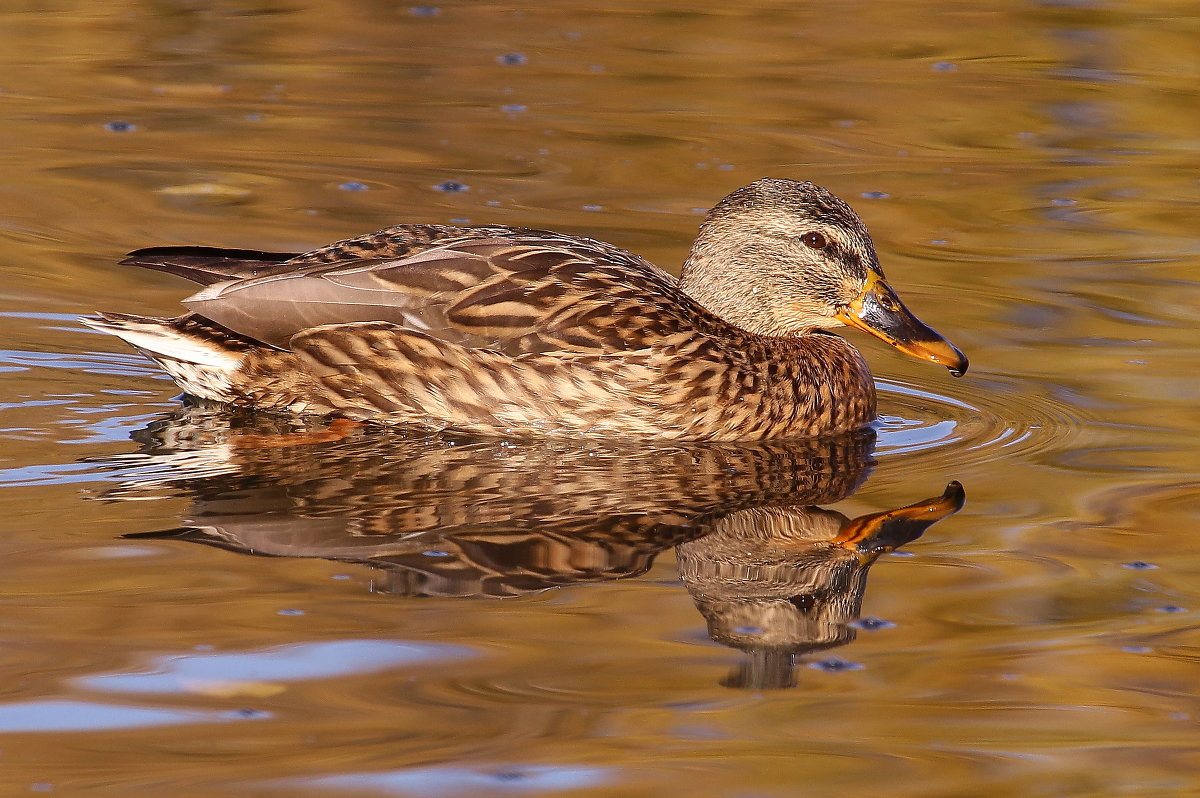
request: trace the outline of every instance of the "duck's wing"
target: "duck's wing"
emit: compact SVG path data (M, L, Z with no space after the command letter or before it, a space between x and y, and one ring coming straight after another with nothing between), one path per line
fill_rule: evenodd
M287 271L279 265L300 256L296 253L284 253L242 249L227 249L198 246L165 246L140 249L130 253L118 263L169 273L205 285Z
M267 275L216 283L183 302L190 310L245 336L285 349L297 331L370 320L392 323L461 346L493 350L512 355L540 352L599 353L640 350L670 338L681 342L701 328L720 323L682 291L676 279L641 258L601 242L536 231L504 230L501 236L476 229L471 236L429 242L397 256L380 254L378 249L347 241L278 265Z

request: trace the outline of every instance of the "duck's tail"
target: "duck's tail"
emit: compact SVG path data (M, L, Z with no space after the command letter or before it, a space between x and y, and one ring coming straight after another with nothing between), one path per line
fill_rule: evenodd
M94 329L116 335L159 364L186 393L202 398L227 402L234 398L233 384L234 376L251 348L261 345L195 314L169 319L114 313L101 313L94 316L79 318L81 323Z

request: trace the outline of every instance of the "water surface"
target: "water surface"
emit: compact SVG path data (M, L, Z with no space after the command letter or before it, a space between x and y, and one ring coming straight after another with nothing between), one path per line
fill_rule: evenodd
M71 4L0 12L0 554L0 792L123 795L717 795L1180 795L1200 791L1196 736L1200 589L1197 327L1196 18L1187 3L1138 3L687 4L439 4ZM529 224L607 239L676 269L705 209L730 190L765 175L816 180L852 202L872 229L889 278L913 309L970 354L973 370L960 381L856 336L879 380L882 416L872 435L815 445L673 447L483 442L367 430L337 441L290 446L322 426L182 405L169 381L137 354L72 322L95 309L170 315L190 288L169 276L112 266L129 248L183 242L297 251L402 221ZM888 512L917 505L941 520L919 528Z

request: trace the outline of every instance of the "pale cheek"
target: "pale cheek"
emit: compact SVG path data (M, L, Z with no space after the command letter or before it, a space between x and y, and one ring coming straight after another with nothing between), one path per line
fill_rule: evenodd
M786 304L773 309L773 315L780 334L794 334L817 329L830 329L842 326L842 322L831 315L831 311L827 308L808 307L797 304Z
M846 326L843 322L830 312L829 313L824 308L820 314L815 313L810 317L809 322L813 329L817 329L830 330Z

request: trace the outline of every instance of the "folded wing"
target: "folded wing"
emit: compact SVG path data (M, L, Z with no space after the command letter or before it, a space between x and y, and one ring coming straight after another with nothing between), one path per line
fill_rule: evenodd
M266 261L262 274L215 282L183 302L190 310L248 337L285 349L295 333L322 326L373 321L392 323L457 345L498 351L510 355L556 351L594 353L641 350L651 342L682 341L697 332L696 324L719 323L682 292L676 279L641 258L598 242L511 235L503 236L447 240L395 257L361 257L315 263L318 253L298 257L287 264Z

